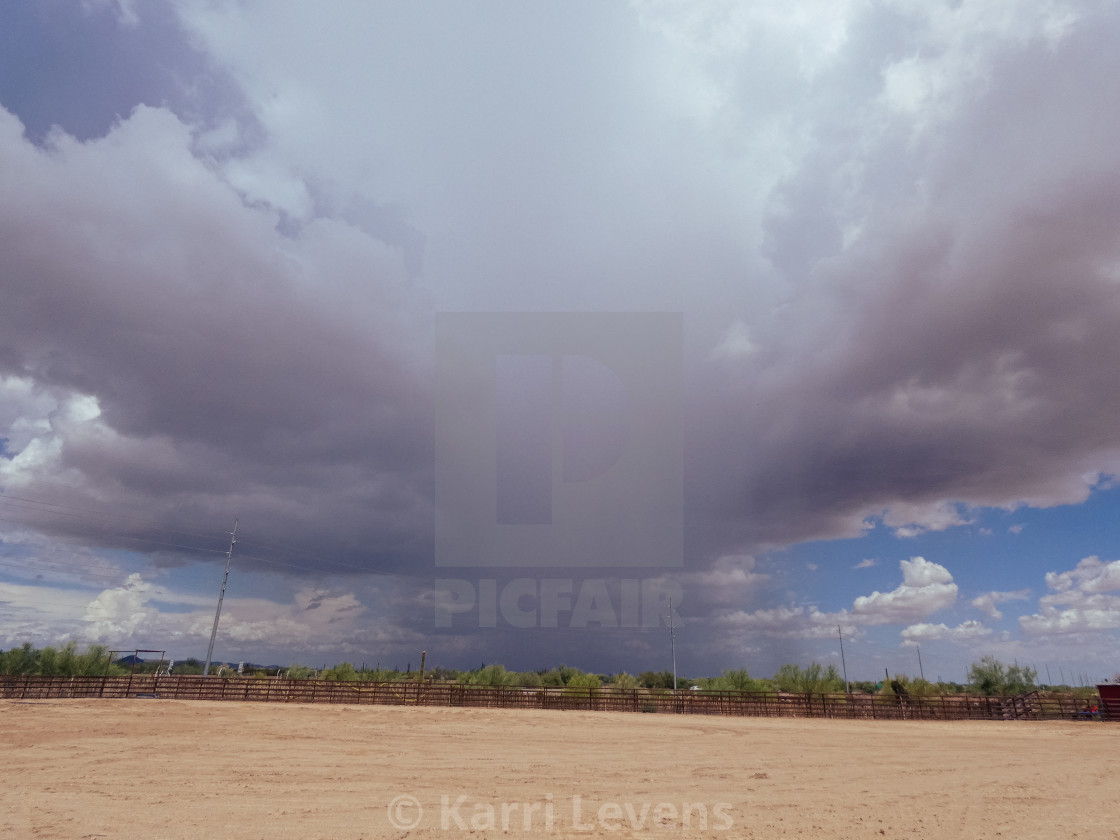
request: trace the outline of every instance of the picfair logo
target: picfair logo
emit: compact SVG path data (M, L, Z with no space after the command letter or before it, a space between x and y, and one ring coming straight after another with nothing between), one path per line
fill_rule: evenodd
M683 501L682 317L675 313L440 313L436 321L437 400L436 407L436 565L442 567L678 567L682 565Z

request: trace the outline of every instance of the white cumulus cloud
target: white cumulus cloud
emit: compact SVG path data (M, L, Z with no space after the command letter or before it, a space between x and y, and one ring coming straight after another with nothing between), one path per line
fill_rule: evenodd
M864 624L882 624L899 623L923 618L951 605L956 601L958 589L949 571L942 565L928 561L921 556L899 562L904 576L902 585L888 592L875 591L871 595L858 597L853 604L853 614Z
M1120 595L1109 594L1120 590L1120 560L1105 563L1096 555L1081 560L1072 571L1047 573L1046 581L1051 593L1039 599L1039 613L1019 617L1022 630L1033 636L1061 636L1079 633L1120 629Z
M950 627L943 623L934 624L930 623L920 623L909 626L902 630L901 635L905 644L911 645L926 641L939 640L947 640L957 643L964 643L989 636L994 632L977 620L969 620L954 627Z
M971 601L971 605L996 620L1001 619L1004 614L997 608L998 604L1010 601L1026 601L1030 595L1030 589L1022 589L1013 591L992 591L976 597Z
M857 597L851 610L824 612L815 607L782 606L749 612L741 610L721 615L716 624L787 638L824 638L836 635L838 626L844 627L850 635L860 627L915 622L951 605L955 602L959 590L950 573L944 566L919 557L899 562L904 577L902 584L894 590Z

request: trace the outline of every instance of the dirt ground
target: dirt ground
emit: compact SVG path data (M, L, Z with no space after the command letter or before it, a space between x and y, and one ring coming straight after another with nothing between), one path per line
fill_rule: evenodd
M877 722L471 709L258 704L137 699L113 700L0 701L0 838L26 838L284 838L346 840L359 838L554 837L901 838L1120 838L1120 726L1093 722Z

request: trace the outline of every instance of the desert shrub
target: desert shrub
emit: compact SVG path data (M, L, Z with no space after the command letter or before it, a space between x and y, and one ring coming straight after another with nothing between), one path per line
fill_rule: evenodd
M38 663L38 651L29 643L25 643L21 648L14 648L0 654L0 674L9 675L26 675L33 674Z
M638 675L638 680L642 687L653 688L673 689L673 676L672 671L667 671L656 672L646 671Z
M508 672L502 664L492 664L467 673L460 677L460 682L470 685L513 685L516 674L512 672Z
M359 675L357 671L351 663L345 662L337 665L325 671L322 675L322 679L333 681L354 681L358 679Z
M27 643L18 648L0 653L0 675L84 676L99 676L105 674L112 676L124 674L127 670L118 665L109 663L109 651L104 646L91 645L84 652L79 652L76 643L72 641L57 649L49 646L40 650Z
M75 675L83 676L104 675L119 675L125 673L125 669L120 666L110 665L107 671L106 666L110 656L108 648L102 645L89 645L85 651L77 656L74 661Z
M122 666L109 665L108 670L105 669L111 653L105 645L89 645L84 652L66 656L70 673L76 676L120 675L126 672ZM67 648L71 647L73 643L68 643Z
M316 671L310 667L297 664L292 664L287 670L285 676L290 679L297 680L309 679L315 677Z
M884 682L878 690L879 695L900 695L918 697L937 695L944 693L940 686L922 678L912 678L904 674L896 674L890 682Z
M815 662L803 669L795 664L785 664L775 674L774 681L782 692L809 693L844 692L844 683L835 666L831 665L826 669L820 664Z
M379 666L373 669L365 668L358 671L357 680L365 682L392 682L408 680L414 677L397 669L384 669Z
M714 678L706 677L696 678L695 683L702 692L725 690L727 689L720 689L719 677Z
M1035 688L1037 683L1037 672L1032 667L1013 665L1008 666L991 656L985 656L978 662L972 664L968 671L970 691L987 696L1020 694Z
M539 671L538 673L541 677L542 685L557 687L567 685L572 678L585 673L581 670L567 665L559 665L561 666L545 671Z
M60 669L61 664L59 653L52 647L48 646L38 651L38 661L35 669L35 673L45 676L55 676L63 673Z
M721 676L708 681L708 686L700 686L720 691L757 692L773 690L769 681L761 680L750 677L747 669L730 669L723 671Z
M593 674L584 674L573 675L568 682L566 687L577 688L597 688L602 686L602 680L600 676Z
M437 666L428 672L427 677L436 682L453 682L458 680L461 675L460 671L440 666Z
M613 677L610 681L610 685L616 688L623 689L636 689L640 684L637 678L625 672L621 672Z
M563 678L556 668L539 672L543 686L552 687L561 687L565 684Z
M919 677L909 681L906 686L910 696L921 697L939 695L941 691L939 686L929 681Z

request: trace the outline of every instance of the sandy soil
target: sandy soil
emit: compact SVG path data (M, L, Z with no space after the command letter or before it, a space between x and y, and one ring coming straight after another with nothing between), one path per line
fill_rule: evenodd
M964 722L868 722L467 709L221 703L139 700L0 701L0 838L305 838L606 837L869 838L1120 837L1120 726L1096 723Z

